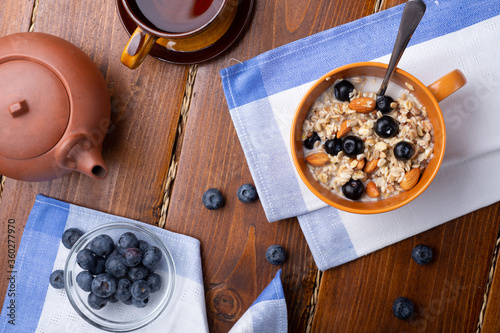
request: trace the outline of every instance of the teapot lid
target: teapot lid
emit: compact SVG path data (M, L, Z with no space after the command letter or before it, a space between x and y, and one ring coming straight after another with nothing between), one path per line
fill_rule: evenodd
M70 112L70 104L66 88L56 73L41 63L27 58L12 59L0 63L0 155L8 158L22 160L36 157L45 153L57 144L62 137L68 125Z

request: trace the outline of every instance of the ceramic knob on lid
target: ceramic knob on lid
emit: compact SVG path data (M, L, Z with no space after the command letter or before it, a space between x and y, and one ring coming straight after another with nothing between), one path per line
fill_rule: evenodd
M101 156L102 142L109 126L110 102L106 82L97 68L90 58L74 45L58 37L41 33L20 33L0 38L0 174L15 179L31 181L41 181L54 179L76 170L94 178L104 178L108 172Z

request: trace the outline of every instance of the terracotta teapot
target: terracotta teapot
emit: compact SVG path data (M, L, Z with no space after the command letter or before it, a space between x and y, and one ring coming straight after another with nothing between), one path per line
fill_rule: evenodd
M63 176L73 171L78 171L96 179L104 178L107 174L107 169L101 156L102 144L110 122L110 99L104 78L92 60L76 46L63 39L49 34L31 32L13 34L0 38L0 174L10 178L28 181L46 181Z

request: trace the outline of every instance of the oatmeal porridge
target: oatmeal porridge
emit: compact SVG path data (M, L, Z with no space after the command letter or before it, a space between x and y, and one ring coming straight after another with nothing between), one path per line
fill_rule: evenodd
M415 89L408 83L401 87L391 82L385 96L377 98L376 94L382 79L373 77L353 77L338 80L331 87L324 91L311 107L302 127L302 137L306 162L313 177L324 187L347 199L364 201L383 199L411 189L418 183L421 172L425 169L433 155L433 131L424 105L423 107L411 92Z

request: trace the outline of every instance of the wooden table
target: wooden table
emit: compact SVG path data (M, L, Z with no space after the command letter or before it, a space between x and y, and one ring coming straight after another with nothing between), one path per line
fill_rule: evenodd
M400 0L294 0L256 1L252 21L242 38L228 51L214 60L198 65L184 66L165 63L149 57L135 72L126 68L118 60L128 37L116 13L114 1L2 0L0 4L0 36L23 31L39 31L57 35L77 45L93 59L106 79L112 103L112 130L105 140L103 155L111 172L105 180L97 181L75 173L50 182L28 183L3 178L0 187L2 232L0 248L7 249L7 219L15 219L17 246L30 210L38 193L79 205L138 220L198 238L201 242L207 313L211 332L227 332L272 279L279 267L268 264L264 254L269 245L280 244L287 249L289 257L283 267L283 281L287 304L290 332L500 332L500 271L496 270L500 203L494 204L354 261L324 272L317 270L296 218L268 224L260 203L242 204L235 198L238 186L252 180L225 101L218 71L238 61L244 61L276 47L404 2ZM417 308L417 317L409 322L396 319L391 310L393 299L403 295L413 300ZM210 187L220 188L227 200L226 207L217 211L208 211L201 205L201 195ZM418 268L410 259L411 248L420 243L430 245L436 252L435 262ZM7 262L4 258L0 263L1 277L6 275ZM5 295L7 279L1 278L0 295Z

